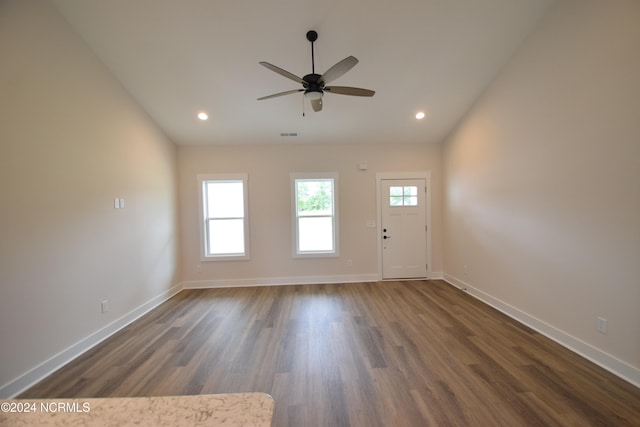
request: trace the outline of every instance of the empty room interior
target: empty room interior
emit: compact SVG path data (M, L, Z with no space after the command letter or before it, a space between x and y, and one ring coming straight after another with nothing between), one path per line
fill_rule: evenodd
M328 426L640 425L640 3L636 0L330 1L0 0L0 399L89 399L94 409L109 399L187 397L223 401L241 396L267 412L264 423L227 425ZM13 414L2 412L0 424L11 425ZM97 410L68 417L102 416Z

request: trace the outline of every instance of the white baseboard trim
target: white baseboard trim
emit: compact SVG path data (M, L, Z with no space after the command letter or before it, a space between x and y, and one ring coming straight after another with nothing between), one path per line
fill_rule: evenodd
M9 399L16 396L79 356L131 323L170 298L182 290L181 284L178 284L116 320L83 339L74 344L47 360L23 374L14 380L0 387L0 399Z
M533 329L572 351L578 354L637 387L640 387L640 369L639 369L604 352L583 341L572 336L563 331L556 328L474 287L463 281L445 273L443 280L451 285L463 290L484 303L498 310L519 322Z
M378 274L364 274L362 275L328 276L312 276L290 277L259 278L245 279L225 279L215 280L187 281L182 283L183 289L198 289L215 288L238 287L269 286L309 284L351 283L364 282L372 282L379 281Z

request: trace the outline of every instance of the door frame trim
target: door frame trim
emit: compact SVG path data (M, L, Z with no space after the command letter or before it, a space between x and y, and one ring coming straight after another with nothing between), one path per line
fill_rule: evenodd
M381 180L404 179L424 179L426 188L425 201L426 205L425 218L427 230L426 233L426 248L427 278L431 277L432 270L431 249L431 237L432 233L431 220L431 184L430 186L431 175L431 171L423 171L419 172L380 172L376 173L376 220L377 242L378 266L378 279L383 281L382 262L383 253L382 249L381 228L381 205L382 201L381 192Z

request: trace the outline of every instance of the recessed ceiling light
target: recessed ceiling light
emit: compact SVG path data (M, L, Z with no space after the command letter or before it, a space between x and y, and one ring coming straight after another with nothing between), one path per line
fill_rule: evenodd
M208 119L208 115L204 112L201 112L197 114L198 119L204 121Z
M419 120L424 118L425 117L425 113L423 112L418 112L415 117L417 118L415 119L419 119Z

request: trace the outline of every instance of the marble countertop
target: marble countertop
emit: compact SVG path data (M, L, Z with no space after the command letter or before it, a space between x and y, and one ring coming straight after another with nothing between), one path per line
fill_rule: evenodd
M274 404L273 399L266 393L237 393L203 395L117 398L31 399L9 400L0 401L0 426L98 426L102 427L145 426L165 426L180 427L184 426L257 427L271 427Z

